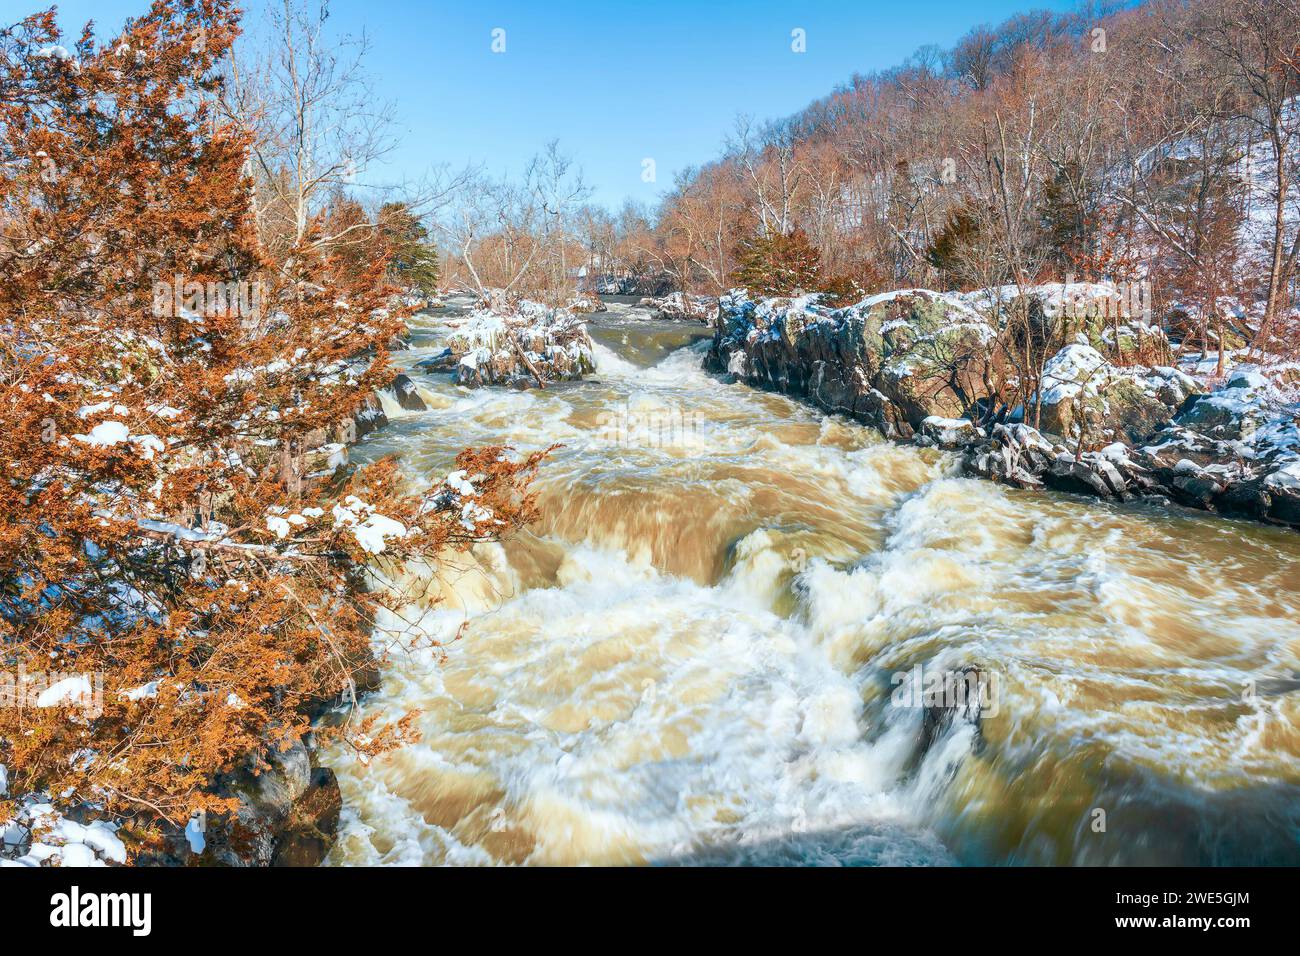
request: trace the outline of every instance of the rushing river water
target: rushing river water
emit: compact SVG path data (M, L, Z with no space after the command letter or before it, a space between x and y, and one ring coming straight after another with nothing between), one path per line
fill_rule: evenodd
M341 751L326 756L339 775L346 806L332 864L567 863L1300 863L1300 534L1149 505L1121 506L958 478L951 456L887 443L871 430L703 372L703 327L650 321L644 311L618 304L592 322L599 372L589 381L530 391L456 389L445 375L416 376L433 410L400 418L357 448L361 461L395 452L415 480L444 475L464 445L508 443L523 451L562 442L539 476L543 519L529 531L441 569L406 615L438 639L469 625L441 662L428 652L394 655L368 711L395 716L419 707L423 741L366 766ZM959 718L925 734L916 677L975 665L987 676L988 705L978 726ZM407 365L437 349L442 319L421 316Z

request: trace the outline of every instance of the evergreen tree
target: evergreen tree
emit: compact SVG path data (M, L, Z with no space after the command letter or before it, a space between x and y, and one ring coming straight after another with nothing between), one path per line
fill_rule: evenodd
M436 291L440 276L439 263L436 246L430 241L428 230L404 203L388 203L381 208L379 219L380 233L388 248L390 257L389 279L395 284L405 289L416 289L428 295Z
M820 256L803 231L797 228L787 234L772 232L742 240L735 251L737 266L731 280L756 296L788 296L796 294L818 292L827 294L833 303L852 296L855 290L851 282L841 277L827 278L822 275Z

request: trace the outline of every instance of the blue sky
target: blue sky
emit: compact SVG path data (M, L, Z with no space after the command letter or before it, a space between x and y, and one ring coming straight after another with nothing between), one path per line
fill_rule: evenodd
M1070 10L1074 0L927 0L923 4L869 0L795 3L764 0L647 0L624 3L592 0L515 2L448 0L333 0L331 23L340 33L366 32L373 44L370 65L379 97L395 104L401 146L365 178L385 182L417 177L431 164L481 162L493 173L514 173L553 138L583 167L595 201L617 208L625 197L654 202L671 184L674 171L715 158L740 112L762 119L788 115L853 75L898 64L922 44L950 45L972 27L1030 9ZM64 28L79 30L85 19L96 19L102 33L146 7L146 0L64 0L58 4ZM6 24L44 5L37 0L0 0ZM805 30L807 52L793 53L791 31ZM643 159L655 160L657 182L642 181ZM505 53L492 53L493 29L505 30ZM250 17L256 17L264 0L243 0Z

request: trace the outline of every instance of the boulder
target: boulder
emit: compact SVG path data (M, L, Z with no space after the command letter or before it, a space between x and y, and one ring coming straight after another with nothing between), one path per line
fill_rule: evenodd
M351 429L339 437L341 441L347 441L358 440L388 424L388 420L380 400L376 395L372 394L367 396L365 401L351 419Z
M1139 441L1168 421L1190 393L1198 388L1191 378L1171 368L1116 367L1091 345L1073 343L1063 348L1043 366L1039 428L1048 432L1094 445L1103 440Z
M872 351L879 336L879 370L875 384L886 397L901 409L914 429L927 417L957 418L965 415L978 400L988 397L984 385L991 360L989 345L995 334L981 316L956 299L923 290L909 290L873 297L849 309L846 325L858 331L862 348Z
M1175 419L1179 426L1211 438L1233 440L1249 439L1270 417L1268 400L1272 385L1259 373L1245 371L1232 374L1221 388L1211 393L1198 395L1186 403Z
M1165 331L1151 322L1150 286L1145 283L1071 282L1046 283L1024 287L1011 286L968 293L962 297L970 304L988 313L1014 314L1025 310L1037 337L1043 342L1078 342L1089 346L1119 365L1170 361L1171 351Z
M278 867L315 867L323 862L335 840L342 809L342 796L334 772L326 767L319 767L312 771L309 786L295 802L286 824L276 841L270 865Z
M956 298L920 289L872 297L842 310L824 307L818 295L753 301L743 292L732 292L720 300L716 332L706 365L756 386L812 399L825 409L846 414L881 429L889 437L910 437L927 417L958 418L985 395L984 382L992 331L979 315Z
M965 472L1025 488L1046 487L1073 493L1125 500L1152 487L1153 483L1148 472L1130 457L1127 445L1117 443L1095 452L1071 453L1062 446L1052 444L1044 435L1021 423L995 425L989 440L969 446L962 462Z
M424 372L442 372L454 369L456 360L452 349L448 347L419 361L414 366Z
M519 388L542 387L549 382L579 380L595 371L594 345L583 322L570 312L552 309L525 301L514 314L476 313L450 337L451 348L457 360L452 379L458 384L468 387L499 385Z
M975 753L982 751L984 743L981 731L981 721L987 712L995 713L998 705L996 698L997 684L984 669L977 665L966 665L950 674L945 674L944 689L939 700L925 704L914 751L909 763L913 765L930 751L938 740L945 735L954 724L964 723L973 726L972 748Z
M391 387L392 392L401 408L407 411L425 411L428 407L418 393L415 383L405 373L399 373L395 378Z
M1271 521L1300 528L1300 456L1285 462L1262 481L1261 497L1266 505L1266 515Z
M984 431L968 419L949 419L936 416L930 416L923 420L915 436L916 444L935 446L947 449L963 448L984 437Z

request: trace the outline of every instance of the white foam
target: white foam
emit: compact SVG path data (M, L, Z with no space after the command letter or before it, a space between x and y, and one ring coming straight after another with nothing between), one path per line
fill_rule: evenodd
M1240 720L1187 719L1188 699L1213 710L1236 707L1240 681L1295 671L1300 632L1294 551L1277 550L1267 573L1180 546L1180 527L1160 518L953 477L954 459L882 442L851 422L834 425L789 399L722 382L702 371L700 347L679 350L651 369L638 369L597 343L598 384L525 393L429 386L450 403L403 433L402 456L422 473L447 474L458 446L495 440L528 449L565 442L541 473L552 515L653 516L645 525L582 527L527 545L492 546L436 570L408 569L394 587L419 586L445 599L378 620L386 637L413 626L446 642L468 618L470 630L442 662L429 652L394 656L371 711L394 717L419 707L424 740L368 767L343 751L331 753L347 802L334 863L635 862L948 862L952 856L934 837L1007 795L973 796L973 727L957 720L913 766L921 710L887 706L890 675L920 663L950 670L977 663L1000 676L996 744L1003 766L1046 767L1034 786L1053 787L1050 756L1070 753L1085 739L1114 760L1209 787L1285 777L1287 755L1264 743L1287 729L1288 711L1262 705ZM632 448L600 438L620 409L651 416L681 406L704 415L691 440ZM722 578L704 583L668 573L649 536L694 547L716 535ZM1048 823L1024 808L1026 841ZM622 513L597 506L622 500Z

